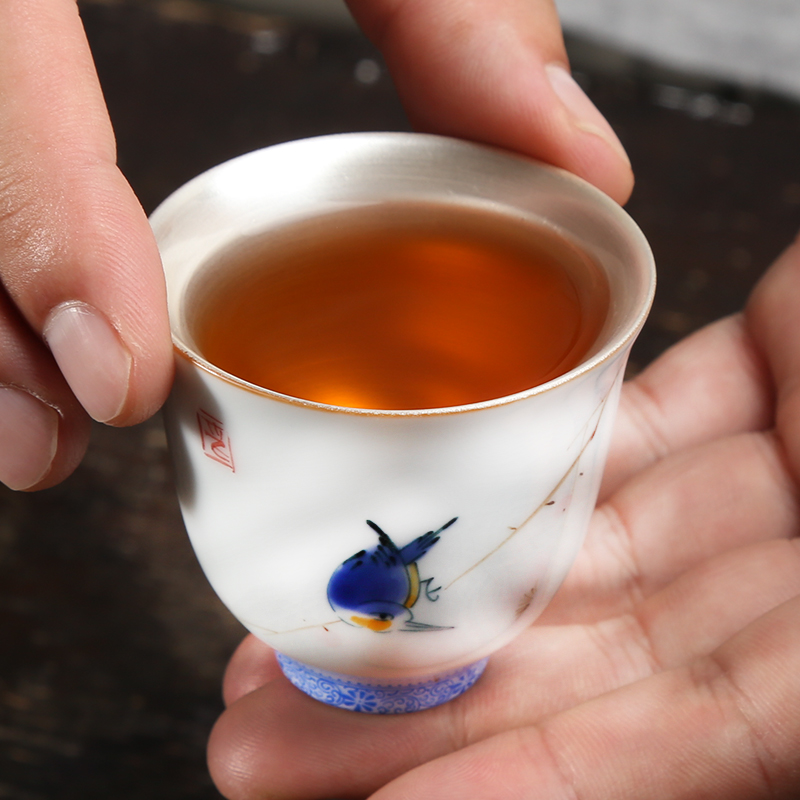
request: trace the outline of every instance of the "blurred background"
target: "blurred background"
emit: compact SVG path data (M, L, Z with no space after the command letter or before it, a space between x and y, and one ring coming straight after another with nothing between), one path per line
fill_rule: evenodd
M221 708L219 685L226 660L244 632L213 596L193 558L177 509L160 420L122 431L96 427L89 455L76 474L60 486L35 495L0 492L0 799L51 800L219 798L206 773L204 748L207 734ZM793 0L560 0L575 76L614 126L632 158L638 183L628 209L651 241L661 273L655 310L632 356L631 372L638 370L674 342L713 319L738 310L760 274L800 227L800 46L800 6ZM358 32L337 0L243 0L229 5L201 0L78 0L118 138L120 165L148 211L180 184L206 168L248 150L289 139L337 131L409 128L379 54Z

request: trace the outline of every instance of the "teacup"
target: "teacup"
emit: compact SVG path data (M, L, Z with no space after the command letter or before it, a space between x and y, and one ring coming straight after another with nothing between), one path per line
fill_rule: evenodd
M655 283L653 260L643 235L624 211L599 191L563 171L499 150L448 138L416 134L369 133L328 136L278 145L234 159L195 178L168 198L151 217L164 264L178 369L165 415L185 524L202 567L220 598L247 628L275 649L288 680L314 698L344 708L377 713L397 713L430 707L460 695L478 679L490 655L531 624L556 592L581 546L597 496L628 352L650 309ZM199 343L198 317L224 283L224 270L253 245L267 254L284 233L320 219L380 218L380 209L417 206L478 219L486 215L553 235L599 268L607 296L600 324L575 364L537 385L522 385L511 393L424 407L369 406L304 397L233 374L207 358Z

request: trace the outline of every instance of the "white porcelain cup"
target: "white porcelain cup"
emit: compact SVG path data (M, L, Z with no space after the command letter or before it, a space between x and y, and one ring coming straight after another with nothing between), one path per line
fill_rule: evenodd
M652 256L643 235L623 210L603 194L568 173L491 148L432 135L367 133L330 136L283 144L245 155L202 174L175 192L151 217L164 263L178 371L165 414L184 520L201 565L220 598L250 631L276 649L286 676L302 690L324 702L363 712L395 713L433 706L458 695L478 679L488 656L530 625L552 597L580 549L596 499L628 352L648 313L656 283ZM236 244L313 215L392 200L434 202L511 214L550 228L594 258L607 276L611 302L601 333L579 366L554 380L514 395L459 407L391 411L336 407L282 395L234 377L203 358L191 336L189 289L216 255Z

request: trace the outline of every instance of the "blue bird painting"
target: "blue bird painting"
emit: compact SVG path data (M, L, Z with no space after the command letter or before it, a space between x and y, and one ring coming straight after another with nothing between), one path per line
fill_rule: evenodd
M440 589L430 589L431 578L421 581L417 563L439 540L441 534L459 519L455 517L434 531L428 531L400 549L374 521L366 520L367 525L378 535L378 543L374 547L357 552L337 567L329 580L327 592L331 607L342 620L351 625L380 633L398 630L410 632L445 630L446 626L431 625L416 621L411 610L424 590L427 600L435 601L438 597L435 593Z

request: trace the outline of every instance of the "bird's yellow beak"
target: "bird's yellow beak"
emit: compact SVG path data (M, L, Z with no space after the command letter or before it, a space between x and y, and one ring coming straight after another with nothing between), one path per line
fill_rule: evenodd
M367 628L373 631L378 632L387 631L391 626L393 620L379 620L369 617L351 616L351 621L356 625Z

